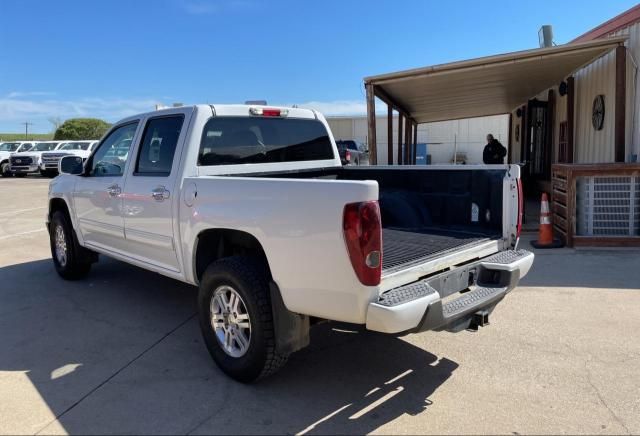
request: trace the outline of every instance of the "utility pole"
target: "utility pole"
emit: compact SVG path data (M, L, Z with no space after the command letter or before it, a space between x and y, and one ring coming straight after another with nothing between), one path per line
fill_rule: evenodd
M30 122L25 122L20 124L24 124L25 128L25 140L28 140L28 128L31 124L32 125L34 124Z

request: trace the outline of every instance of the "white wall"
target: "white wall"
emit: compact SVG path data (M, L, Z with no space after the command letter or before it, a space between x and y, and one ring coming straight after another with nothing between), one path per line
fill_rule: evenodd
M467 152L467 163L482 163L482 153L486 140L486 135L491 132L507 149L508 143L508 115L493 116L422 124L418 126L418 143L427 143L427 153L432 155L432 164L443 163L451 163L456 141L458 152ZM358 117L327 117L329 124L336 139L352 139L362 142L367 142L368 129L366 117L360 116ZM379 116L376 120L376 129L378 153L378 164L386 164L388 151L387 142L387 117ZM393 119L393 136L394 140L393 155L393 164L397 163L397 117Z

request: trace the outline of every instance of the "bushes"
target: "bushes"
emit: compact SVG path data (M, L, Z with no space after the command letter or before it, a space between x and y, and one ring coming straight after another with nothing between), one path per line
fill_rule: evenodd
M100 139L110 127L110 124L100 119L88 118L77 118L67 120L57 129L54 136L54 140L75 140Z

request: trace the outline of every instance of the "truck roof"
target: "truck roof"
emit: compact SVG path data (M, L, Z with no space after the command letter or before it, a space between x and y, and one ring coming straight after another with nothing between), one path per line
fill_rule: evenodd
M286 110L289 118L315 119L323 117L321 114L312 109L269 105L224 104L196 104L177 107L165 108L154 111L134 115L123 119L117 122L117 124L145 117L169 114L191 108L196 111L207 111L217 116L250 116L250 108L268 108Z

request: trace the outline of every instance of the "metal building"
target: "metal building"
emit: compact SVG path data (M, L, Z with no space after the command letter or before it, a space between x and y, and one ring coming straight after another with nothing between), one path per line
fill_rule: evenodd
M507 114L492 116L434 122L419 125L417 131L417 144L426 144L426 153L429 157L429 161L433 164L452 163L456 154L456 163L478 164L482 162L482 152L486 142L486 135L490 133L506 146L508 141L509 118ZM368 144L368 128L366 116L351 116L349 117L328 117L327 120L336 139L351 139ZM388 125L385 118L380 116L376 124L377 138L377 162L388 162L388 137L387 133ZM392 134L395 139L398 135L398 117L394 116L393 120ZM392 145L393 156L397 156L398 147L397 142Z

